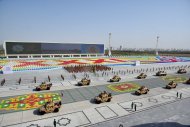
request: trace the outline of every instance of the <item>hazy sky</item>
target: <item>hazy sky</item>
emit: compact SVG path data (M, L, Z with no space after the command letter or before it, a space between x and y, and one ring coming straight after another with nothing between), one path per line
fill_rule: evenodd
M111 46L118 47L121 45L128 48L155 48L156 44L156 37L160 35L158 47L161 48L181 48L190 49L190 0L0 0L0 43L2 43L6 40L11 41L32 41L55 42L63 42L67 43L71 42L98 43L103 43L107 48L109 31L112 33Z

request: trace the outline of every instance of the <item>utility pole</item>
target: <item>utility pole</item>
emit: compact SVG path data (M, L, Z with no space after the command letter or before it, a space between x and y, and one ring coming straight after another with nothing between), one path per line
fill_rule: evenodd
M111 33L109 33L109 50L108 55L111 56L111 47L110 43L111 39Z
M156 48L155 53L156 51L156 56L158 56L158 44L159 36L157 36Z

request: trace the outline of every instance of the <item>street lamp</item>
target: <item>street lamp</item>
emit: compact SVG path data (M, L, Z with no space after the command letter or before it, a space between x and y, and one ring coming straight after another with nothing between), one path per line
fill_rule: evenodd
M159 36L157 36L156 49L155 48L156 56L158 56L158 44Z
M109 50L108 55L111 56L111 48L110 43L111 37L111 33L109 33Z

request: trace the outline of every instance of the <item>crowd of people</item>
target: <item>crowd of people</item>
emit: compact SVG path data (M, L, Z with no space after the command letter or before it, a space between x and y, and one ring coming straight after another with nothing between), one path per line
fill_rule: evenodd
M67 66L63 68L68 71L70 73L74 73L89 72L104 71L112 70L111 69L111 67L106 66L102 65L77 65L73 66Z

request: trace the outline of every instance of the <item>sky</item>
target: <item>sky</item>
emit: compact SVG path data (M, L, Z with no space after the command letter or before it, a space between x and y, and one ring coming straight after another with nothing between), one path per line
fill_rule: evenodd
M190 0L0 0L0 45L5 41L39 42L80 43L78 42L86 43L105 44L105 47L108 47L109 37L109 33L111 33L111 46L118 49L121 45L124 48L155 48L157 36L159 36L158 44L158 48L166 49L170 48L183 49L190 49Z

